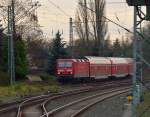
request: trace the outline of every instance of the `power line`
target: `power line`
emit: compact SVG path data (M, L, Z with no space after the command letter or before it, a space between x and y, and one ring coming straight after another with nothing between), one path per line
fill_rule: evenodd
M47 1L52 4L54 6L66 16L69 17L71 17L69 14L64 11L61 7L57 5L53 2L50 0Z
M121 25L110 19L104 16L102 17L114 24L123 29L132 34L133 34L135 33L125 27ZM147 39L148 38L144 36L144 35L137 31L136 34L137 32L139 36L143 39L145 40L143 41L148 41L149 42L149 40ZM93 9L86 7L87 9L93 12L95 12ZM85 7L85 6L79 3L81 6Z
M127 2L106 2L106 4L125 4ZM89 4L91 4L91 2L86 3ZM94 3L93 1L92 3Z
M126 2L106 2L106 4L126 4Z
M110 22L116 25L121 28L122 28L128 32L133 34L134 33L125 27L121 25L110 19L105 16L102 17L104 18ZM92 9L88 7L86 7L87 9L93 12L97 12ZM79 3L81 6L85 7L85 6Z

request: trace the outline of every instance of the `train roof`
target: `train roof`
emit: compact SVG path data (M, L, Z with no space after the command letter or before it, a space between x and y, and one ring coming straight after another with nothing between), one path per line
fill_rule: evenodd
M111 64L110 58L109 60L107 57L97 57L87 56L86 58L88 59L91 64Z
M124 64L133 63L133 59L131 58L126 58L112 57L97 57L87 56L86 58L88 59L90 63L97 64L111 64L111 62L114 64Z
M67 61L80 62L87 62L89 60L85 59L58 59L58 61Z
M124 58L114 57L109 57L109 58L112 62L114 64L128 64L129 63L127 59L128 58Z
M127 58L113 57L98 57L90 56L86 56L85 59L58 59L58 61L67 61L82 62L87 62L88 61L92 64L111 64L111 62L114 64L126 64L133 63L133 59L131 58Z
M125 59L129 62L127 63L133 63L134 61L134 59L132 58L127 58Z

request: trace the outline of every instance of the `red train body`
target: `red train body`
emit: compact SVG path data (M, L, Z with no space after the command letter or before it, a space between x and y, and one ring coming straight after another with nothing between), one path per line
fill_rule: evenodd
M123 77L134 74L133 73L133 60L130 58L120 58L102 57L86 57L86 59L58 59L57 62L57 76L59 80L74 79L105 79L111 77Z

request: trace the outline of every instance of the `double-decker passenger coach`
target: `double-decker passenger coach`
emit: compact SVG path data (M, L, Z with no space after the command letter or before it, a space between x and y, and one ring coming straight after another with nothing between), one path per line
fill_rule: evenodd
M98 79L103 79L121 77L119 78L129 76L133 74L133 59L131 58L127 58L109 57L96 57L88 56L90 57L85 57L85 59L58 59L57 62L57 77L59 81L76 80L80 79L81 80Z

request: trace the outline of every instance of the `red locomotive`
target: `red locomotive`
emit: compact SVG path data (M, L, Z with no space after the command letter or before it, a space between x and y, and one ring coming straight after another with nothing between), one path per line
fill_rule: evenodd
M133 74L133 59L129 58L121 58L103 57L85 57L85 59L58 59L57 62L57 76L60 81L64 81L70 79L70 80L79 79L85 79L83 80L90 79L104 79L112 77L123 77L128 76Z

